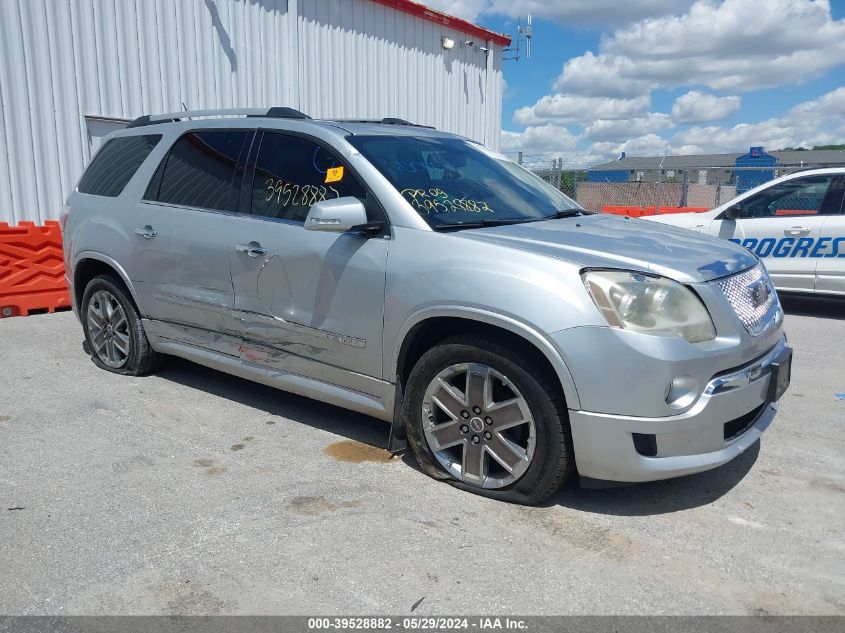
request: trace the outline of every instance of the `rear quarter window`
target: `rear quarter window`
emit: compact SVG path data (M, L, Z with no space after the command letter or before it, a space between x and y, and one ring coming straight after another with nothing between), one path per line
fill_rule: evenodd
M114 138L108 141L98 152L78 183L77 190L82 193L93 195L109 197L116 197L120 195L127 184L153 149L161 139L162 135L140 135Z

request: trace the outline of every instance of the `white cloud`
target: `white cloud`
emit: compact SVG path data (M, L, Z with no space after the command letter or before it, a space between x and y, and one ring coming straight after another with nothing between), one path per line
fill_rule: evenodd
M561 124L584 124L601 119L616 120L642 116L646 114L650 105L650 97L644 96L628 99L590 97L570 94L564 95L556 94L544 96L533 105L518 109L514 114L514 121L521 124L528 125L552 121Z
M583 55L569 59L564 65L562 72L553 85L554 90L561 93L572 93L590 96L601 96L615 98L628 98L647 95L654 83L636 77L636 63L627 57L619 56L613 57L602 54L598 56L589 51Z
M513 121L527 127L523 132L503 132L502 148L512 154L520 150L535 160L551 162L552 157L563 156L566 165L584 166L616 157L621 150L632 156L684 153L742 152L752 145L762 145L770 149L844 142L845 138L845 87L791 108L782 115L762 121L728 126L715 124L740 112L744 92L805 82L845 63L845 19L833 20L829 0L703 0L680 2L596 0L543 1L535 0L440 0L438 4L459 7L469 17L493 13L520 15L530 10L536 15L570 24L597 24L591 20L615 11L621 14L602 23L616 29L602 37L599 48L566 60L549 94L514 112ZM671 113L650 112L652 91L681 88L687 90L671 105Z
M845 87L841 87L823 95L817 99L812 101L804 102L795 106L789 110L788 116L810 124L811 125L818 124L828 119L833 119L840 122L842 115L845 110Z
M589 150L593 153L599 155L603 161L618 157L622 151L629 155L647 156L656 155L660 155L667 153L671 150L671 144L665 139L655 134L647 134L624 141L620 143L608 142L596 142L589 146Z
M608 119L600 119L584 127L583 137L595 141L601 141L618 142L652 133L656 131L673 127L673 122L667 114L650 112L644 116L625 119L612 120Z
M632 139L621 144L618 148L620 151L624 151L629 155L659 155L667 153L671 150L670 143L665 139L655 134L648 134L646 135Z
M565 166L581 168L614 159L623 151L630 156L657 156L665 154L689 154L745 152L749 147L761 145L770 150L792 147L842 143L845 139L845 119L840 114L845 111L845 87L840 87L813 100L801 103L791 108L781 116L750 124L744 123L732 126L698 126L677 132L666 139L653 131L672 124L666 114L649 113L644 117L629 120L605 121L586 127L578 137L566 128L552 125L530 126L523 132L503 132L502 145L504 152L514 156L519 149L524 152L528 163L550 165L553 158L562 157Z
M628 0L624 2L616 0L425 0L424 4L441 11L476 22L483 14L496 14L514 17L523 17L529 13L537 17L556 21L568 25L592 25L613 26L630 23L635 20L683 11L691 4L691 0Z
M522 150L524 163L530 166L550 166L553 161L562 158L564 167L582 168L616 158L622 150L631 155L657 155L669 152L671 145L669 141L655 134L644 134L622 142L601 141L592 143L583 148L578 147L579 141L585 137L577 137L565 128L548 124L543 126L530 126L522 132L503 131L501 138L501 152L514 158Z
M532 154L555 155L572 150L576 147L578 139L565 127L549 124L538 126L529 126L522 132L501 131L500 148L502 152L510 155L520 151L526 151Z
M423 4L432 8L466 20L476 21L483 12L487 12L490 7L490 0L424 0Z
M703 85L716 90L745 91L804 82L845 61L845 20L833 21L828 0L725 0L719 3L708 0L697 0L683 16L670 15L642 20L603 38L598 56L590 52L568 60L555 84L556 91L595 95L628 96L647 93L649 89L687 85Z
M741 106L741 98L737 96L729 96L719 97L712 94L692 90L677 98L672 107L671 114L673 120L679 123L696 123L720 120L726 118L738 110Z
M845 139L845 121L842 117L845 107L845 87L841 87L814 100L799 104L791 108L782 116L751 124L744 123L729 127L710 126L696 127L676 133L671 139L674 153L712 153L745 151L749 146L761 145L771 150L797 146L810 147L817 145L840 143Z

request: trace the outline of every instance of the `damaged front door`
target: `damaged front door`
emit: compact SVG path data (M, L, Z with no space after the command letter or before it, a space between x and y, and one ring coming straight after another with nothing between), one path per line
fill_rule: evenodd
M303 222L311 206L321 200L350 196L365 200L368 192L332 152L310 138L266 131L258 147L250 193L241 200L250 212L237 215L230 235L229 260L235 294L235 313L239 318L243 358L274 368L367 392L368 378L381 378L385 274L388 240L354 233L307 232ZM249 177L244 188L250 189ZM361 376L357 381L351 373Z

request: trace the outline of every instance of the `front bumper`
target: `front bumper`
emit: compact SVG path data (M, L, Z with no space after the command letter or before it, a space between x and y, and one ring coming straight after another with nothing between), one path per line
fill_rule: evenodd
M782 336L774 347L760 358L739 368L718 375L712 378L695 404L682 414L665 417L638 417L573 410L569 412L577 467L580 475L591 479L620 482L641 482L663 479L695 473L718 467L736 457L757 441L773 419L778 405L769 401L769 387L773 364L786 349L786 339Z

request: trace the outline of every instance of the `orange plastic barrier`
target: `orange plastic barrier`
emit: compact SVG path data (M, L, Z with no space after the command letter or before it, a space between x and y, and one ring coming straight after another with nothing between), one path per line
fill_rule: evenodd
M811 210L789 209L778 209L774 211L774 215L779 216L793 216L810 215L814 215L818 214L818 210Z
M639 217L657 215L657 206L651 206L647 207L629 206L606 205L602 207L602 212L617 215L626 215L630 217ZM661 206L659 209L659 214L668 214L694 212L701 212L709 210L707 207L675 207Z
M710 210L708 207L675 207L661 206L659 209L659 214L675 214L679 213L702 212ZM648 207L652 212L648 215L653 215L657 214L657 207Z
M57 221L49 221L43 226L37 226L32 222L21 222L16 227L0 221L0 317L25 316L35 310L53 312L57 309L70 307L70 297L64 278L61 229Z
M606 205L602 207L602 212L605 213L617 215L625 215L631 217L641 217L644 211L641 207L631 206L626 206Z

